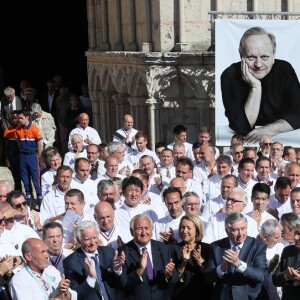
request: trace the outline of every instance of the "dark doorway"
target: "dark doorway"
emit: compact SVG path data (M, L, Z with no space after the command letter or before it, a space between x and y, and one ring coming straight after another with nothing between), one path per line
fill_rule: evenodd
M30 81L33 88L40 92L46 89L46 80L57 74L61 75L64 80L64 85L68 86L72 92L80 93L80 84L87 81L87 76L85 52L88 48L87 16L85 0L64 0L20 1L10 0L8 1L1 1L0 8L0 30L1 34L0 61L0 93L3 94L3 87L9 85L14 87L18 92L21 79L26 79Z

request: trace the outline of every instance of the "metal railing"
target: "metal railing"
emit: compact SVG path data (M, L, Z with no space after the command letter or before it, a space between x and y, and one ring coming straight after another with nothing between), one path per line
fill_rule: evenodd
M214 24L215 19L250 19L271 20L299 20L300 18L300 12L287 12L265 11L209 11L208 13L210 16L211 30L214 30Z

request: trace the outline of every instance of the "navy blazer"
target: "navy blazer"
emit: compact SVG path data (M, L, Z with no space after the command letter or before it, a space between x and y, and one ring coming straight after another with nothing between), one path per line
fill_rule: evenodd
M98 289L98 284L94 287L90 287L86 281L87 275L85 268L84 258L85 260L86 256L81 248L79 248L73 253L64 259L63 262L65 277L71 281L70 285L71 289L75 290L78 295L78 300L94 300L101 299L100 292ZM115 300L119 299L119 293L115 286L117 286L116 275L114 274L113 267L114 249L106 246L98 247L99 260L102 278L106 289L106 291L110 300Z
M211 283L215 282L215 288L211 299L221 300L236 299L242 300L245 299L256 299L261 290L265 272L267 268L266 251L266 245L259 240L248 236L245 241L239 255L240 260L248 264L247 265L246 271L242 274L236 271L233 274L229 269L220 279L218 276L216 270L217 267L222 264L224 252L226 249L230 249L230 242L228 237L216 241L211 244L211 252L207 268L204 274L206 283Z
M286 281L284 277L285 269L286 271L287 267L291 267L295 269L297 268L297 264L299 251L294 245L289 245L283 249L279 265L272 277L272 280L275 286L283 287L282 288L282 300L293 300L295 299L295 295L300 295L300 285L294 285L296 284L292 281Z
M140 263L141 255L138 248L132 239L131 241L119 248L119 252L124 251L126 258L124 266L122 268L122 273L119 279L120 288L122 289L122 299L151 300L166 300L171 298L174 286L179 279L178 273L175 269L170 279L166 279L163 273L165 266L169 263L171 258L172 258L171 247L161 242L151 240L151 248L153 265L154 275L154 279L150 282L145 271L142 276L142 279L137 275L136 270Z

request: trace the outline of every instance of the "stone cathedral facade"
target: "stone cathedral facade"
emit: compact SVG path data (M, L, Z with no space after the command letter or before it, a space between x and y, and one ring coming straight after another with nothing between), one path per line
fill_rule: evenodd
M88 70L88 80L91 99L93 103L94 127L98 129L103 141L108 142L112 139L113 132L122 126L122 117L124 113L131 113L134 117L135 122L134 127L148 133L151 148L159 141L171 142L173 138L172 130L175 125L182 124L188 128L188 142L196 141L197 133L200 127L207 126L214 132L214 68L215 64L213 18L234 18L234 11L237 19L241 16L236 12L259 11L279 12L286 11L300 11L300 4L295 0L244 0L234 1L212 0L87 0L89 48L86 53Z

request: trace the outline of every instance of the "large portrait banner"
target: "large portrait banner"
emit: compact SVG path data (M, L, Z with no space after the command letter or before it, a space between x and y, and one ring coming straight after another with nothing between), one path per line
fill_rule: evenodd
M257 146L262 137L266 135L272 136L273 141L280 142L284 145L300 147L300 85L299 81L300 75L300 20L250 20L216 19L215 24L216 59L215 86L215 126L216 146L230 146L231 137L236 133L243 135L245 139L245 144L251 146Z

